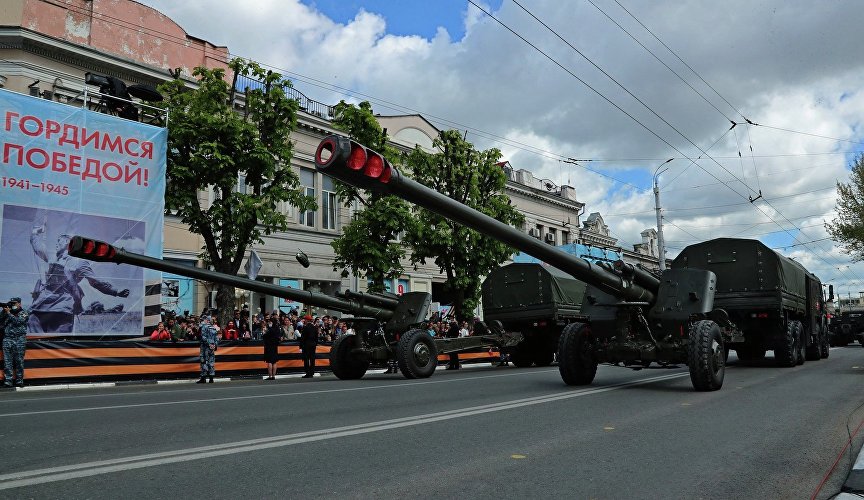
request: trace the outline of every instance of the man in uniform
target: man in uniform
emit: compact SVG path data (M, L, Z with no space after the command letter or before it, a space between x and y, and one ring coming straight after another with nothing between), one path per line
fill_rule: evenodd
M15 296L4 307L0 315L0 324L5 324L5 334L3 340L4 372L4 387L12 387L13 383L17 387L23 387L24 374L23 365L25 355L27 326L29 313L21 307L21 299Z
M201 315L200 334L200 358L201 376L197 383L205 383L209 375L209 383L214 383L215 367L215 352L217 348L218 338L218 331L210 322L210 316L206 314Z
M34 300L31 307L31 314L28 324L29 333L72 333L75 316L83 312L82 302L84 293L79 283L85 278L94 289L105 294L124 298L129 296L129 289L117 290L111 283L96 278L89 261L68 256L68 245L71 236L63 234L58 237L54 256L49 258L45 242L45 225L41 224L33 227L30 240L35 254L49 266L43 282L39 282L33 293Z
M302 378L313 378L315 369L315 359L319 332L318 327L314 324L312 316L307 314L304 318L304 325L301 332L301 347L303 360L304 364L305 374Z

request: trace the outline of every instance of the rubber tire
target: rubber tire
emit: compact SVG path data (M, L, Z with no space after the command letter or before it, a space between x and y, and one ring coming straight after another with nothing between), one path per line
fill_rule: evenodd
M369 362L360 361L352 358L351 351L355 346L358 339L356 335L352 334L346 334L338 337L335 341L330 351L329 360L331 370L336 377L342 380L354 380L362 378L370 366Z
M438 352L434 340L426 330L414 329L403 334L398 342L396 354L399 369L407 379L428 378L434 373L438 363Z
M589 325L578 323L572 323L565 326L559 339L558 351L557 355L559 371L563 381L568 385L586 385L591 383L595 378L598 364L593 354L594 338Z
M720 328L715 322L708 320L701 320L691 325L689 333L688 352L688 366L693 387L698 391L712 391L721 389L725 375L724 342Z
M531 346L524 341L514 347L510 357L510 361L515 367L524 368L531 367L533 363L533 359Z
M822 358L821 354L822 338L823 336L819 335L816 342L813 345L805 346L805 361L817 361ZM805 338L810 336L805 333L804 332Z
M781 347L775 346L774 352L775 360L778 366L783 367L793 367L797 365L797 338L795 334L795 322L788 320L785 334L783 338Z
M543 367L551 365L554 359L555 354L552 350L540 348L539 346L534 349L533 356L532 356L534 365L538 367Z
M794 323L797 333L796 337L798 340L798 354L797 365L802 365L806 362L805 343L805 333L803 325L800 321L795 321Z

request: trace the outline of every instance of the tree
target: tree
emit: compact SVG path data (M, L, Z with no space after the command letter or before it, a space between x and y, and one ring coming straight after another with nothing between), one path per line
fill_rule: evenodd
M261 82L260 88L246 90L244 109L240 112L234 110L234 88L225 78L224 69L195 68L193 75L198 79L198 89L188 89L183 81L176 79L161 86L169 113L167 181L165 205L167 213L178 215L191 231L202 236L205 244L201 257L218 272L236 275L247 249L252 243L263 243L262 236L287 229L288 218L278 209L281 202L289 202L300 210L315 209L314 200L301 194L298 175L291 168L292 147L289 136L296 124L297 101L287 97L283 89L292 85L277 73L265 71L255 63L235 59L228 63L235 76L244 75ZM234 311L234 288L226 285L218 285L216 302L223 325ZM213 200L209 205L201 201L200 194L212 188ZM247 188L238 189L243 175Z
M520 226L524 223L524 217L510 202L504 191L506 180L503 170L497 163L502 155L497 148L479 152L455 130L442 132L433 144L438 153L430 154L417 147L407 157L405 163L415 180L459 202L509 225ZM418 209L416 223L406 238L413 248L412 263L425 263L427 258L434 258L436 264L447 277L445 288L452 294L457 319L464 319L475 309L479 301L481 278L507 260L514 252L508 245L424 209Z
M343 228L342 234L331 243L335 252L334 271L341 267L346 275L348 268L356 275L369 279L369 290L380 292L385 290L384 282L400 276L404 270L400 260L405 256L404 246L395 239L412 224L412 217L408 204L397 197L366 192L337 181L337 195L348 208L356 201L363 207L353 215L351 222ZM370 103L364 101L357 106L340 101L334 108L333 126L349 134L350 138L378 152L393 164L400 154L395 149L387 144L386 132L382 130L374 116Z
M837 217L831 222L826 224L826 229L833 239L842 245L855 261L864 260L864 154L859 154L854 160L848 185L837 181Z

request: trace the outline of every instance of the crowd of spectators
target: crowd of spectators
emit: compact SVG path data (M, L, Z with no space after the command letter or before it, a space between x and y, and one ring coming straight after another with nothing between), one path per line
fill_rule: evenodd
M211 317L211 324L218 329L220 340L231 341L259 341L264 339L264 335L270 325L277 325L280 331L279 340L283 342L295 342L300 340L300 333L306 321L312 321L318 330L318 343L330 344L339 336L349 331L350 327L347 322L334 316L313 316L311 320L307 320L295 309L288 312L274 310L268 314L259 310L257 314L250 314L248 309L234 311L233 318L223 326L216 315ZM200 340L200 317L185 311L183 315L168 317L150 334L150 340L162 342L196 341Z

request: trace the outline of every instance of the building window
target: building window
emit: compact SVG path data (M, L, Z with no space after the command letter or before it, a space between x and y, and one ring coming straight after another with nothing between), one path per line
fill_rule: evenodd
M562 245L566 245L570 243L570 233L567 231L562 231L561 234L561 243Z
M305 195L316 199L315 186L315 172L308 169L300 169L300 182ZM316 211L310 210L300 213L299 223L308 227L315 228Z
M322 229L336 230L337 205L337 201L334 182L332 178L325 175L322 182L322 198L321 202L322 212Z

